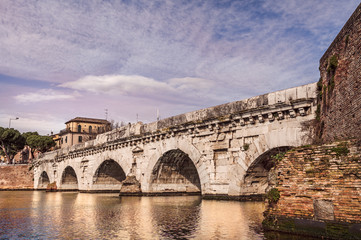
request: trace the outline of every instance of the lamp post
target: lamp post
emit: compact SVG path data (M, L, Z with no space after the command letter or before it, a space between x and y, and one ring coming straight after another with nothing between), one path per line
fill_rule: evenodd
M9 129L11 125L11 120L18 120L20 118L18 117L17 117L13 119L11 117L9 120Z

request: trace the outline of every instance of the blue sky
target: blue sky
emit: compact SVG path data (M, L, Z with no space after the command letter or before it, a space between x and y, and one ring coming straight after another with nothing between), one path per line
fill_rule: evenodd
M135 122L137 113L141 122L155 122L158 108L162 118L295 86L318 81L318 61L360 2L353 0L279 0L259 1L253 0L225 1L219 0L189 1L104 1L64 1L0 0L0 126L7 127L10 118L20 117L11 126L23 131L37 131L42 134L57 132L65 127L64 122L78 116L84 117L105 118L105 109L108 109L108 118L116 121Z

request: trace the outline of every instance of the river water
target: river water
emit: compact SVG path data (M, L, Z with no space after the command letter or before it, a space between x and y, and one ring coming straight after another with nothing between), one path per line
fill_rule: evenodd
M0 239L248 239L298 239L293 237L276 235L268 236L263 233L261 225L265 205L261 202L247 202L202 200L200 196L143 197L120 197L116 194L93 194L70 192L16 191L0 191Z

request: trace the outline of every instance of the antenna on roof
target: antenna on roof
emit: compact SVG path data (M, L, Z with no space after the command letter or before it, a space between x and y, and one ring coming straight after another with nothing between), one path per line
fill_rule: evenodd
M108 115L108 109L105 109L105 115L107 121Z
M157 107L157 120L158 122L160 118L159 113L159 109Z

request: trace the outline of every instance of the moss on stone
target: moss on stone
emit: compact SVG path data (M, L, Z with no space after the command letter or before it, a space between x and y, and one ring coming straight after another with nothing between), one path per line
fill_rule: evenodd
M330 236L337 238L346 238L350 237L349 234L349 226L346 224L339 223L333 222L326 222L326 233L329 237Z
M251 144L245 143L243 146L244 151L247 151L249 149L250 145Z
M347 155L349 153L349 149L345 146L340 144L341 145L336 146L338 147L333 147L331 150L331 151L336 153L337 156Z
M295 223L294 219L284 219L281 221L279 221L278 226L277 226L280 231L290 232L294 232L295 230Z
M315 112L316 116L316 120L319 121L320 121L321 109L321 105L319 104L317 104L317 107Z
M279 152L281 153L277 153L276 155L271 156L272 159L278 162L282 160L285 156L286 152Z

